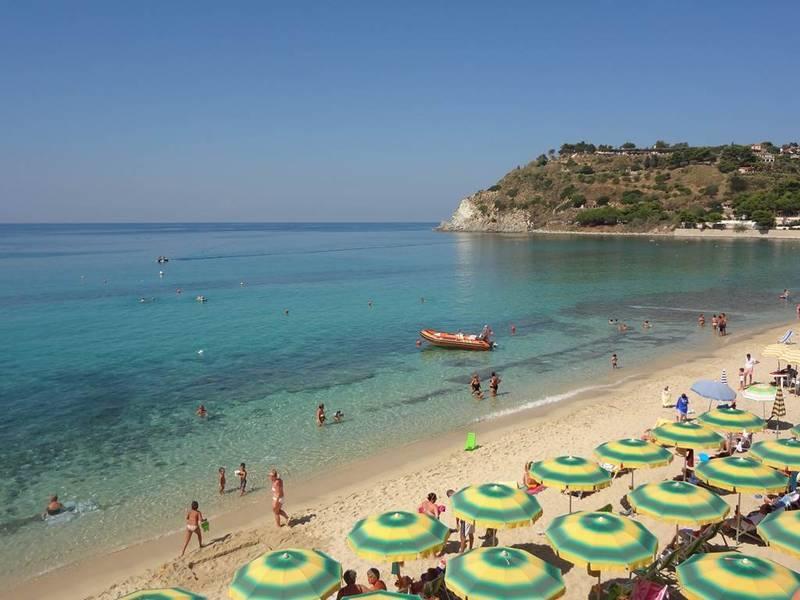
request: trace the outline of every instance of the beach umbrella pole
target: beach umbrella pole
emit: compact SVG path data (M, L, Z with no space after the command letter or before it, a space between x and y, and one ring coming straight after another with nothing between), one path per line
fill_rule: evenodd
M741 520L741 514L740 510L741 504L741 493L739 493L738 496L736 512L736 545L739 545L740 530Z
M571 515L572 511L572 495L570 491L569 492L569 488L567 485L566 490L569 497L569 512Z

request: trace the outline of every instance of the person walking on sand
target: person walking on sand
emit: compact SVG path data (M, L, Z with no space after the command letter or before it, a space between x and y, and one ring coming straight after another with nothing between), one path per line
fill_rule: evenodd
M489 389L490 387L492 397L496 397L499 387L501 380L496 372L492 372L489 382Z
M225 467L219 467L218 471L219 479L219 494L225 494L226 477Z
M191 509L187 512L186 519L186 527L185 540L182 551L180 556L183 557L193 534L196 534L200 548L203 548L201 528L201 524L204 520L202 513L199 510L199 505L197 501L191 501Z
M283 507L285 498L283 481L276 470L272 469L270 472L269 477L271 483L272 499L272 508L277 526L282 528L281 517L286 518L286 523L288 526L289 518Z
M242 496L246 493L247 479L247 472L246 467L243 461L240 465L239 469L235 471L235 475L239 476L239 482L240 496Z
M616 369L619 368L618 363L618 357L616 353L613 353L611 357L611 363L612 369Z

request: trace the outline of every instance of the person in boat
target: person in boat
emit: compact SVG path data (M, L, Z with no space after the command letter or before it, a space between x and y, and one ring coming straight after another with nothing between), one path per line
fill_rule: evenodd
M316 420L319 427L321 427L325 424L326 418L325 412L325 408L324 404L319 404L316 414Z
M485 341L490 341L490 337L492 333L492 332L488 324L485 324L479 336L478 335L478 339Z
M479 375L475 372L472 376L470 383L472 394L478 398L482 398L482 393L480 379Z
M499 385L501 381L499 377L496 372L492 372L490 377L489 384L490 390L493 397L497 396Z
M58 495L52 495L45 511L45 516L54 516L64 512L65 508L63 504L58 500Z

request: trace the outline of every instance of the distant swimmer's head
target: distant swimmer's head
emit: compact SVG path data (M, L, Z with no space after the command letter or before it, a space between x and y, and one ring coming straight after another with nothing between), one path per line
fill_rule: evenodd
M223 467L219 467L218 471L220 474L224 474L225 472L225 468Z
M245 467L246 469L245 463L243 462L241 463L240 464L240 468L244 469Z
M199 506L199 503L196 501L192 501L191 504L191 509L194 510L198 510Z

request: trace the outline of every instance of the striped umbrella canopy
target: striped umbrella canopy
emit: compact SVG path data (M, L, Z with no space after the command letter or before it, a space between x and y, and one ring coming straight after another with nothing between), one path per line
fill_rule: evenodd
M420 595L415 595L395 592L383 591L375 591L356 595L358 599L369 598L373 600L420 600Z
M786 344L780 343L775 343L767 345L763 348L761 352L761 356L766 357L770 357L780 359L788 347Z
M762 419L751 413L746 411L732 408L719 408L702 414L698 417L698 421L702 424L717 431L735 432L742 431L752 432L761 431L766 427L766 422Z
M604 512L579 512L555 518L545 532L551 546L560 557L576 565L586 565L591 570L603 571L608 570L628 570L649 565L655 560L658 544L658 539L641 524L631 519Z
M759 460L764 464L774 468L786 471L800 471L800 440L794 439L781 439L777 440L764 441L753 444L750 450L750 456Z
M652 430L651 435L660 444L695 450L710 449L718 449L724 441L724 438L717 433L703 426L694 423L682 422L675 422L663 425Z
M690 600L784 600L788 600L800 587L800 575L770 560L741 554L733 552L695 554L677 567L678 579L682 593Z
M631 469L631 485L633 485L633 469L642 468L652 468L669 464L673 459L672 453L657 444L636 438L630 438L605 443L597 447L594 452L598 462L607 463L622 469Z
M786 416L786 410L784 400L783 392L782 388L779 388L776 393L771 414L768 420L777 420L782 417Z
M533 478L540 481L543 485L569 491L592 491L608 487L612 482L610 474L596 463L581 457L571 456L561 456L556 458L533 463L530 468L530 473ZM572 506L572 495L569 494L570 510Z
M800 362L800 348L796 345L784 345L784 348L780 355L781 359L788 363L796 363Z
M502 484L492 483L466 487L452 496L451 501L455 516L465 521L472 522L477 526L495 529L512 528L531 525L542 516L542 509L537 499L521 490Z
M504 547L492 547L472 550L448 561L445 578L446 587L460 597L472 600L547 600L561 597L565 592L565 587L560 569L535 557L528 552L520 549Z
M696 466L695 473L698 478L710 485L737 493L747 492L760 493L767 493L780 491L786 489L788 482L787 477L775 470L763 465L756 461L742 457L726 457L706 461Z
M399 562L427 557L438 553L445 544L449 535L449 528L439 521L425 514L395 511L368 517L357 522L347 537L347 543L356 554L365 559L386 562Z
M774 385L762 383L758 383L747 387L742 393L742 396L747 399L759 402L773 402L778 388Z
M695 474L699 479L712 486L738 493L736 512L736 538L737 544L739 539L741 514L741 496L742 492L765 493L783 491L788 486L788 478L780 473L753 460L741 457L727 457L710 460L699 464L695 469Z
M796 556L800 556L800 511L795 510L793 511L784 511L774 512L766 516L757 526L757 530L760 537L769 545L780 550Z
M257 599L294 600L320 600L328 597L338 590L342 575L341 565L325 553L317 550L286 549L269 552L252 561L237 571L228 590L229 597L235 600Z
M723 520L731 510L729 504L711 491L687 482L670 480L657 483L646 484L638 487L628 495L628 499L635 512L678 525L689 525L696 526L708 524Z
M167 588L144 590L134 592L121 598L120 600L206 600L205 597L188 591L181 588L173 587L175 588Z

